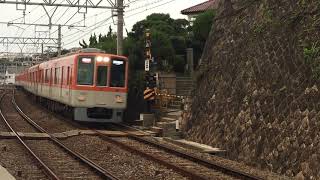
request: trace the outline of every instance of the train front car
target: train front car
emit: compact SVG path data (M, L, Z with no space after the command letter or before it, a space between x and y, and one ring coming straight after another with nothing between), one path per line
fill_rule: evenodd
M100 53L94 54L79 54L75 60L74 82L72 94L72 102L71 103L74 108L74 119L78 121L99 122L121 122L122 120L123 112L127 104L126 100L127 98L128 61L126 57L107 54Z

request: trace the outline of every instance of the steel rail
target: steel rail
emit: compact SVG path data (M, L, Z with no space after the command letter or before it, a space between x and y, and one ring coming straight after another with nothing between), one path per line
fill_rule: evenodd
M95 130L95 131L99 136L100 138L118 146L128 151L143 157L161 164L171 169L175 170L179 172L183 175L188 177L192 179L199 180L206 180L209 178L198 174L195 174L197 173L185 169L167 161L161 159L155 156L148 153L146 153L131 146L113 139L100 132L98 131L100 130Z
M128 133L128 137L143 143L148 144L166 151L187 159L205 166L209 168L218 170L226 174L243 179L260 180L266 179L265 178L247 173L225 165L210 160L204 159L188 153L182 151L177 149L173 149L173 148L163 144L159 144L150 140L135 135L127 131L125 132ZM115 125L121 126L127 128L136 129L123 124L117 124Z
M60 178L40 159L22 139L18 133L13 129L5 117L2 111L1 107L0 106L0 114L2 118L6 125L15 136L16 136L19 141L27 150L41 165L44 168L45 172L49 178L57 180L61 179ZM0 101L1 103L3 99L6 94L5 92L1 97Z
M118 178L94 162L79 153L72 150L66 146L56 138L45 130L40 126L24 113L16 103L15 101L14 94L13 96L12 103L20 115L30 124L40 131L40 132L48 134L50 139L70 154L75 157L79 160L88 165L106 179L111 180L119 180L119 178Z

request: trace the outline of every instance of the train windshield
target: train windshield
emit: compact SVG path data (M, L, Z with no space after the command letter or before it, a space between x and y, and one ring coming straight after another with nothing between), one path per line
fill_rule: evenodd
M93 81L94 67L94 58L92 57L80 57L78 61L78 66L77 83L79 85L93 85Z
M108 67L106 66L99 66L98 65L97 70L96 85L99 86L107 86L107 77Z
M125 87L125 72L126 62L123 60L117 59L113 59L112 62L111 67L111 71L110 86L113 87Z

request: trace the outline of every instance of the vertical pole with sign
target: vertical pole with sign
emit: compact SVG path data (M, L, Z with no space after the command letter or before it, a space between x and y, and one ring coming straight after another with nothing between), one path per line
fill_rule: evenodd
M147 58L145 61L145 72L148 72L150 69L150 62Z
M151 104L152 102L155 98L155 93L151 81L150 62L152 58L151 53L151 39L149 29L148 30L147 28L145 36L146 35L145 55L146 59L145 60L145 82L144 99L146 102L147 106L146 110L149 114L151 111Z

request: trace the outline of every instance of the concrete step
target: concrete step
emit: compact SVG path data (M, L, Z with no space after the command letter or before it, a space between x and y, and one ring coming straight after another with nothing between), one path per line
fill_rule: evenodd
M176 86L181 87L193 86L193 83L191 82L189 83L177 83Z
M10 174L7 170L8 169L3 168L5 167L0 166L0 175L1 179L10 180L15 180L14 176Z
M162 136L163 134L163 129L159 127L153 126L150 128L150 132L151 130L155 135L156 136Z
M163 140L164 140L177 145L185 148L192 149L196 150L200 152L213 154L220 155L224 155L226 152L227 151L219 148L217 148L203 144L198 143L196 142L190 141L183 139L175 140L171 138L163 138Z
M191 91L180 91L175 94L178 96L190 96L191 95Z
M180 115L171 115L167 114L165 115L168 119L169 118L177 120L182 116Z
M168 104L168 107L171 108L177 109L181 109L181 104Z
M192 80L192 78L188 76L178 76L177 75L176 80Z
M181 100L180 102L171 102L170 105L180 106L182 104Z
M191 87L190 89L182 88L184 89L177 89L176 93L183 92L187 92L191 91Z
M170 137L175 136L177 135L176 126L176 122L174 121L172 122L158 122L157 121L156 126L162 128L162 136L165 137Z
M178 120L173 118L167 117L161 117L160 121L163 122L170 122Z
M181 86L177 85L177 87L176 91L183 90L190 90L195 86L189 85L191 86Z
M132 125L139 126L143 126L143 120L136 120L132 122Z
M177 83L193 83L193 80L192 79L188 79L182 80L177 79L176 82Z
M176 83L193 83L193 80L192 79L184 80L178 80L177 78Z
M180 109L176 109L178 110L175 110L166 114L165 117L167 117L178 120L181 116L182 112Z

